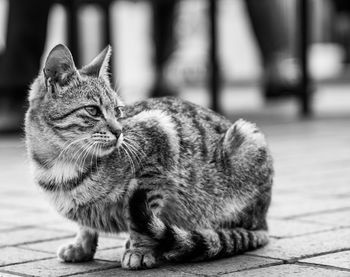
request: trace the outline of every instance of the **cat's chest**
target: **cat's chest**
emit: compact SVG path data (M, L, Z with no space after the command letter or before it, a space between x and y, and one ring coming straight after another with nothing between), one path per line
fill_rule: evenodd
M105 169L101 167L93 170L82 172L77 171L71 164L61 164L57 163L46 171L37 167L35 173L37 181L56 210L62 215L83 225L109 232L124 230L126 227L121 211L122 195L126 184L119 178L110 174L106 174Z
M69 183L73 180L77 179L81 173L74 164L69 163L61 161L54 163L51 167L47 168L43 168L43 167L36 164L34 167L35 177L39 185L45 189L45 185L51 184L51 186L55 186L59 187L60 185L65 183Z
M49 191L44 191L52 204L53 204L57 211L65 216L69 216L70 213L84 208L89 207L95 206L99 209L104 206L111 205L119 201L120 190L116 187L114 187L108 184L103 184L102 180L100 182L94 178L89 178L84 180L77 186L70 190L61 189L57 190Z
M94 199L85 195L85 200L82 193L69 193L60 191L60 192L52 193L48 194L51 202L59 213L65 217L76 222L81 225L107 232L115 232L126 231L127 226L125 222L123 211L124 202L111 196L112 195L106 195L105 197Z
M81 205L90 201L91 196L89 192L85 187L85 183L89 180L82 178L81 172L75 168L75 166L69 163L57 162L49 168L43 168L39 166L35 166L34 170L36 182L42 189L52 203L61 214L66 214L68 210L72 210L77 206ZM82 187L86 191L82 193Z

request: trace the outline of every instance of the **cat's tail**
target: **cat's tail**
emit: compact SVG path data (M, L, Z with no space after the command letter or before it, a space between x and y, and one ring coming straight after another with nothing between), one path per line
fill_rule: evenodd
M130 214L130 219L132 223L132 230L151 238L154 243L154 249L166 259L170 261L197 261L235 255L241 253L261 247L268 243L269 238L266 230L249 230L241 228L225 229L227 228L213 229L206 229L188 230L172 225L168 225L153 213L149 208L145 199L145 192L139 190L134 193L132 203L129 208Z
M162 251L164 258L170 261L198 261L231 256L259 248L267 244L269 239L267 231L264 230L254 231L241 228L227 229L202 229L189 231L173 226L164 226L163 232L158 240L160 250ZM167 243L171 241L172 245Z

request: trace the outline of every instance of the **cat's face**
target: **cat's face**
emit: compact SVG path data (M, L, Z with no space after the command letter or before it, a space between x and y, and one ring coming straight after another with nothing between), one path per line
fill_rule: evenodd
M108 153L120 144L123 138L122 133L122 128L119 121L123 115L123 105L116 95L117 94L104 84L104 80L89 78L80 82L76 87L72 87L60 97L48 97L41 107L45 112L44 119L49 126L58 133L64 142L72 142L81 138L81 143L77 143L77 145L96 147L100 155Z
M90 64L80 70L76 70L69 51L65 46L57 46L52 50L47 59L43 75L39 76L33 85L30 97L30 108L27 114L26 125L27 137L32 140L31 145L36 148L39 152L47 155L51 152L59 153L60 158L70 158L74 161L82 159L86 159L90 156L103 156L112 153L123 141L122 127L119 121L123 115L123 104L117 94L109 84L106 68L110 54L109 47L104 51Z

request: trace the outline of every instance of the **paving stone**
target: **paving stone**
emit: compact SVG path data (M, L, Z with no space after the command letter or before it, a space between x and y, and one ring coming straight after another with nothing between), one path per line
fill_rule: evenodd
M62 245L69 243L73 241L73 237L70 237L72 238L55 240L44 242L36 243L23 245L21 248L29 249L47 252L50 253L56 253L57 249ZM112 238L100 237L99 239L98 246L98 250L104 249L108 249L113 248L122 247L125 245L125 241L116 238Z
M16 274L5 273L0 271L0 277L8 277L21 276Z
M0 232L0 246L7 246L16 245L20 244L33 242L37 241L41 241L58 238L66 237L72 234L70 233L59 231L47 230L36 228L23 228L25 229L13 230L6 232Z
M307 277L311 276L324 277L350 277L350 272L346 272L338 270L309 266L300 265L292 264L287 264L285 265L280 265L250 270L240 272L222 275L222 277L266 277L264 276L273 277Z
M191 263L183 265L181 264L171 267L176 270L195 274L216 275L221 274L238 271L251 268L269 265L280 264L283 262L278 260L273 259L269 259L244 255L240 255L233 257L211 261L207 261L196 263Z
M285 218L298 217L313 213L318 213L346 208L350 208L350 201L346 198L342 199L336 198L325 198L327 197L320 198L316 198L304 195L295 195L288 197L273 197L271 208L269 210L269 216L272 218L282 219Z
M197 275L183 272L174 271L166 268L161 268L144 270L136 271L132 270L132 271L119 268L114 268L108 270L96 272L89 273L85 274L79 274L74 276L79 277L109 277L113 276L124 277L166 277L194 277L199 275Z
M17 211L11 216L7 216L5 217L7 222L12 223L17 225L32 226L44 226L49 223L53 223L62 220L62 217L55 212L29 212Z
M69 220L63 219L61 219L54 222L45 224L45 226L44 227L48 229L59 230L63 230L71 232L76 233L78 229L78 224Z
M248 252L251 254L267 257L278 258L287 260L300 258L307 257L311 255L319 254L327 252L341 250L341 249L350 248L350 229L341 229L334 231L330 231L314 234L307 235L299 237L280 239L272 239L268 245L260 249L254 251Z
M38 252L30 250L13 247L6 247L4 248L0 248L0 266L8 265L17 263L21 263L31 261L49 258L55 256L51 254Z
M343 268L350 269L350 251L342 251L336 253L328 254L310 258L301 260L303 262L315 264L318 264L331 266Z
M49 205L47 201L44 199L40 199L40 197L36 197L33 199L27 196L22 196L18 197L6 197L2 199L0 204L1 208L1 209L6 208L11 208L11 209L24 211L26 212L31 211L35 212L36 211L45 211L49 209Z
M68 275L93 271L107 269L113 267L112 263L100 261L96 261L81 263L67 263L61 262L55 258L53 259L37 261L26 263L7 266L1 268L2 270L16 273L25 274L33 276L39 276L52 277Z
M4 208L0 209L0 216L1 220L8 222L14 217L20 217L21 215L20 211L19 210L15 210L10 208Z
M97 259L109 261L114 262L119 265L120 265L122 256L124 251L124 248L122 247L114 249L100 250L98 249L95 255L95 259Z
M129 233L125 232L121 232L116 234L114 233L100 233L100 237L111 238L116 238L122 240L127 240L129 237Z
M17 227L17 225L12 223L4 222L0 222L0 231L2 231L15 228Z
M330 180L321 180L318 178L313 179L315 180L308 182L308 187L302 187L298 188L299 193L308 194L313 197L317 196L326 197L335 197L340 198L349 197L350 193L350 189L349 185L350 181L350 176L342 174L339 176L332 176L332 181L331 179L332 186L329 186ZM350 167L347 165L348 169Z
M270 219L268 220L269 228L269 233L271 237L280 238L290 237L303 235L317 232L330 230L334 229L334 226L317 223L303 222L295 220Z
M335 226L344 227L350 226L350 210L346 209L346 210L331 212L308 216L304 216L297 219L299 220L309 222L311 222L327 224Z

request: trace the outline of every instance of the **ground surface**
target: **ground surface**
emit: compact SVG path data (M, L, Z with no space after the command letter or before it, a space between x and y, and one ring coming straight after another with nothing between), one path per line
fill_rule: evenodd
M313 120L300 121L294 117L287 120L282 116L281 108L246 115L258 121L261 128L267 135L275 160L276 174L272 205L269 214L271 241L269 245L262 249L231 258L211 262L175 265L168 265L158 269L136 272L122 270L119 266L121 248L125 240L125 236L113 237L102 237L94 262L76 264L67 264L59 262L54 255L58 246L70 240L74 235L74 225L56 214L33 183L26 157L24 145L19 138L0 138L0 276L181 276L350 276L350 114L341 117L335 115L319 116Z

